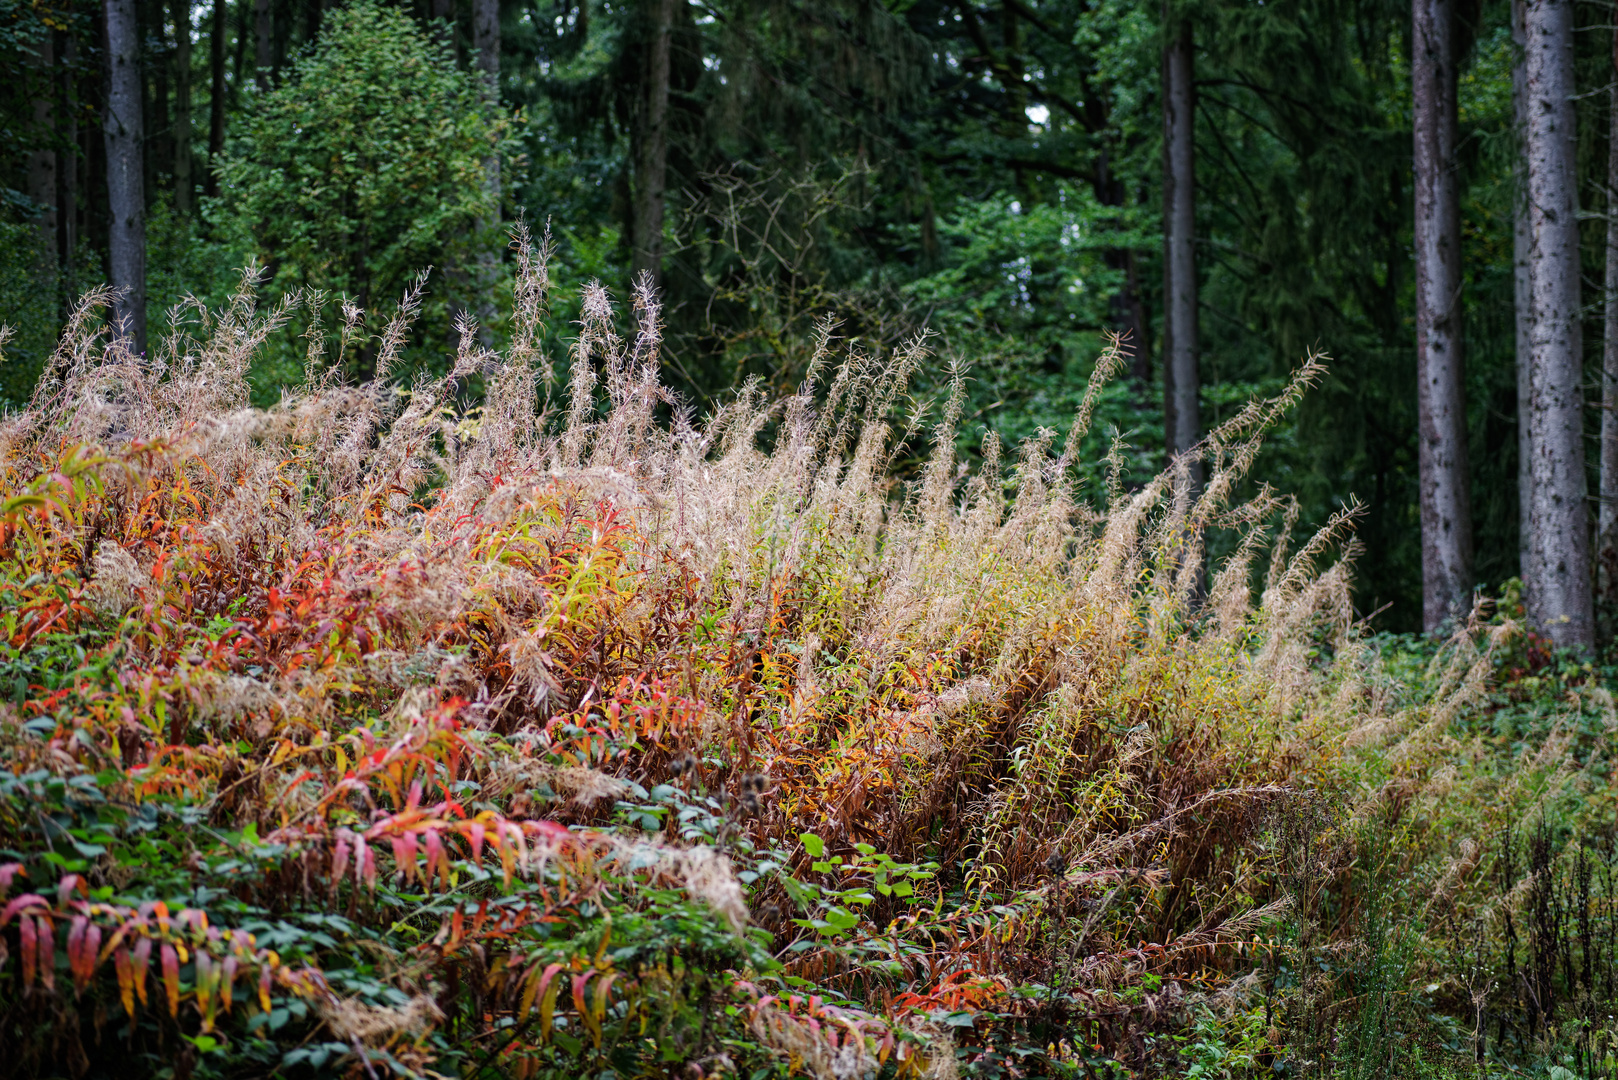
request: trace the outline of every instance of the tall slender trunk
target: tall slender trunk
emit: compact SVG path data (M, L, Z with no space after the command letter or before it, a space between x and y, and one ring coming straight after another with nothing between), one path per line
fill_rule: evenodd
M248 41L252 37L249 26L249 14L251 10L248 0L236 0L236 34L232 60L233 78L230 84L230 105L239 106L242 92L244 85L244 68Z
M430 0L430 18L434 23L433 34L444 45L452 45L454 38L454 21L455 17L454 0ZM474 13L474 22L476 22L476 13Z
M1526 32L1526 0L1511 0L1512 31L1517 58L1512 71L1514 118L1518 148L1514 166L1513 238L1515 334L1517 404L1519 517L1519 577L1522 583L1525 611L1536 610L1535 583L1531 570L1537 563L1537 536L1533 528L1532 425L1530 421L1532 391L1531 366L1533 316L1531 272L1531 231L1528 208L1526 135L1527 131Z
M1530 226L1532 315L1530 391L1532 526L1538 538L1530 571L1534 581L1529 623L1559 646L1585 651L1593 646L1593 615L1589 528L1583 440L1582 356L1574 88L1573 10L1571 0L1527 0L1525 16L1526 143Z
M273 33L274 27L271 0L254 0L255 62L255 81L260 91L270 89L274 61L273 54Z
M1450 0L1413 0L1414 177L1420 497L1422 544L1424 628L1431 632L1468 615L1473 581L1464 390L1461 294L1460 221L1456 175L1457 109L1452 5Z
M637 278L648 273L654 287L660 287L662 278L663 240L667 174L667 114L670 78L670 40L672 31L674 0L648 0L649 23L648 56L636 151L634 225L634 267Z
M1139 294L1139 282L1135 252L1126 248L1107 248L1103 253L1105 266L1122 274L1121 287L1109 299L1110 319L1113 327L1122 337L1131 358L1131 378L1143 391L1150 382L1151 361L1144 307ZM1108 207L1124 207L1128 197L1127 185L1111 170L1111 148L1104 145L1097 157L1095 191L1098 202ZM1103 227L1122 230L1123 222L1119 216L1103 220Z
M225 129L226 88L225 67L227 28L227 0L214 0L210 38L210 121L208 151L208 168L205 189L209 196L218 196L217 176L214 171L223 148Z
M1612 612L1618 599L1618 81L1609 87L1609 151L1607 167L1607 210L1604 330L1602 373L1602 406L1600 422L1600 477L1596 559L1598 590L1604 612ZM1613 77L1618 80L1618 29L1613 36Z
M74 71L77 59L77 44L73 35L58 30L56 36L62 61L58 76L58 95L62 110L61 146L65 148L57 157L58 201L58 258L66 295L76 295L77 287L75 258L78 238L79 186L79 145L80 133L77 121L77 89Z
M294 19L292 0L271 0L272 48L270 85L275 86L281 85L283 70L286 64L291 44L291 36Z
M103 124L109 194L109 269L113 287L121 291L113 309L114 322L127 331L137 352L144 352L146 336L146 290L142 102L139 43L134 0L104 0L108 68L108 92Z
M51 85L54 65L54 35L46 34L33 64L37 71L37 77L43 88L35 95L33 105L33 121L37 139L43 144L28 154L27 167L28 197L39 207L37 257L42 267L54 268L56 264L58 220L58 153L53 144L56 140L56 114L54 89Z
M484 161L484 185L491 216L488 221L480 222L478 231L483 240L477 260L477 289L476 306L484 344L492 344L491 325L497 314L494 292L498 272L501 216L501 167L498 153L491 153ZM475 67L481 77L486 102L491 111L499 108L501 31L499 17L499 0L473 0L473 46L476 52Z
M175 102L173 128L173 177L175 192L175 207L181 214L189 214L193 199L192 163L191 38L191 0L173 0L173 15L176 45L174 56L175 80Z
M1200 441L1197 285L1194 244L1195 210L1193 48L1191 24L1183 20L1176 27L1166 21L1171 9L1165 3L1165 52L1163 69L1165 242L1165 430L1167 450L1171 456L1189 450ZM1201 464L1193 465L1194 480L1200 486Z

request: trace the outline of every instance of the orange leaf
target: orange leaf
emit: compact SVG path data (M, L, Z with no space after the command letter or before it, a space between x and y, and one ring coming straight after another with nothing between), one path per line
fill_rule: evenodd
M114 951L113 958L121 1001L128 1015L133 1019L134 1015L134 979L131 959L127 949L121 946Z
M143 937L135 946L132 955L132 974L135 992L141 1004L145 1006L149 1005L146 987L146 977L148 972L152 942L150 938Z

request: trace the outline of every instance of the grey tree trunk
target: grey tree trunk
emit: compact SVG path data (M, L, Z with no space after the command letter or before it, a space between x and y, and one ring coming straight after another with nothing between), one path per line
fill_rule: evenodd
M1517 390L1518 476L1519 500L1519 573L1526 610L1535 610L1534 585L1530 569L1536 562L1537 537L1532 527L1532 426L1530 422L1532 316L1531 249L1526 167L1527 89L1524 56L1526 48L1526 0L1511 0L1512 31L1517 57L1512 71L1514 119L1518 149L1514 170L1514 229L1513 233L1515 344Z
M144 352L146 337L146 267L144 206L142 98L135 0L104 0L109 75L106 111L103 120L109 196L109 267L112 284L120 293L113 310L114 321L130 335L136 352Z
M268 90L271 86L274 63L274 27L271 0L255 0L254 6L255 22L255 82L261 91Z
M1452 0L1413 0L1414 179L1420 496L1422 546L1424 628L1432 632L1468 616L1473 581L1463 368L1461 242L1455 154L1458 128Z
M1618 595L1618 81L1609 88L1609 151L1607 181L1607 212L1604 321L1602 375L1602 408L1600 422L1600 478L1597 538L1595 557L1598 593L1609 611ZM1614 79L1618 79L1618 30L1614 30L1612 59Z
M642 273L649 274L655 288L661 285L667 173L667 114L670 78L670 42L675 0L648 0L649 32L646 77L636 149L636 182L634 216L634 268L637 280Z
M56 263L58 222L58 154L52 146L33 150L28 154L27 169L28 197L42 208L37 223L38 234L37 255L42 266L54 267ZM53 89L37 95L33 104L33 124L42 139L52 137L56 132L55 94ZM54 59L54 35L46 34L34 64L43 74L42 81L49 85Z
M214 5L210 38L210 120L208 150L208 170L205 188L210 196L218 194L217 178L214 173L224 143L226 95L225 67L227 28L227 0L213 0Z
M480 223L478 233L487 240L478 257L476 307L485 345L493 343L490 327L497 315L494 293L498 273L501 217L501 166L498 154L490 154L483 162L485 192L491 207L492 220ZM476 54L475 66L483 82L485 99L491 110L499 108L501 31L499 17L499 0L472 0L473 44Z
M1528 0L1525 10L1526 133L1532 325L1530 344L1531 526L1538 538L1526 577L1532 577L1530 624L1557 645L1587 652L1594 642L1589 526L1584 465L1579 243L1577 213L1573 14L1571 0Z
M182 215L190 212L193 198L192 159L192 112L191 55L192 45L191 0L173 0L173 18L175 26L175 103L173 125L173 174L175 206Z
M1200 441L1198 349L1198 296L1194 245L1195 215L1193 44L1189 21L1172 28L1165 22L1166 43L1163 69L1165 288L1165 429L1167 450L1171 456L1188 450ZM1201 485L1201 463L1194 467L1194 480Z

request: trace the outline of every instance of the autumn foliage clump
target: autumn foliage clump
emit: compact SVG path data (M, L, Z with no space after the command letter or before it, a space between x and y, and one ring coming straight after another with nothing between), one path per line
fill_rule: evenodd
M507 350L489 352L469 324L446 378L392 381L420 294L412 292L373 346L375 381L353 386L339 374L363 336L353 309L325 334L316 294L257 311L251 276L226 310L177 309L161 346L140 357L96 315L107 294L85 297L28 407L0 423L0 1072L23 1074L630 1076L1007 1076L1174 1070L1180 1032L1272 976L1310 894L1287 875L1288 829L1340 772L1343 725L1398 722L1351 616L1345 518L1292 550L1290 501L1266 489L1233 503L1265 431L1320 370L1308 362L1279 399L1255 403L1207 437L1199 486L1187 458L1139 489L1079 490L1078 456L1097 391L1122 362L1108 351L1072 428L1008 452L990 439L975 472L957 462L958 392L928 425L905 394L926 342L877 358L840 343L826 323L801 392L774 402L751 390L699 424L660 383L657 297L634 296L627 337L604 290L587 285L577 328L551 326L545 253L518 236L520 272ZM255 352L294 315L310 331L306 380L268 411L248 407L247 372ZM565 381L549 369L546 339L573 335ZM896 474L899 449L931 445L924 468ZM1204 542L1230 535L1230 555L1208 567Z

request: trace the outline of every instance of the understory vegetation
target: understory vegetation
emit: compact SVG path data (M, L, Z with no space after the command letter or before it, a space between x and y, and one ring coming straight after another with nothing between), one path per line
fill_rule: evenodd
M1310 357L1278 395L1238 410L1203 442L1200 481L1187 458L1145 484L1126 484L1121 443L1106 463L1077 460L1099 396L1128 360L1116 346L1100 358L1072 427L1005 448L990 435L973 470L956 456L966 374L936 403L906 394L928 341L872 356L822 323L802 390L780 401L750 387L700 421L661 382L659 299L643 286L624 310L588 284L573 325L553 317L545 246L520 233L509 348L489 352L468 319L446 376L398 380L419 287L377 336L312 292L259 311L252 271L226 307L181 306L146 357L103 324L104 291L84 297L28 405L0 421L0 1068L21 1075L640 1077L1391 1076L1608 1075L1618 1041L1610 1010L1618 940L1610 747L1618 718L1600 672L1552 655L1518 632L1509 591L1443 642L1375 637L1354 614L1352 510L1312 536L1293 536L1298 503L1249 476L1263 436L1325 370ZM295 317L307 347L306 377L270 409L250 407L249 366ZM362 347L373 383L343 379ZM551 368L557 336L569 338L570 371Z

